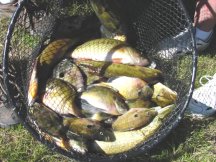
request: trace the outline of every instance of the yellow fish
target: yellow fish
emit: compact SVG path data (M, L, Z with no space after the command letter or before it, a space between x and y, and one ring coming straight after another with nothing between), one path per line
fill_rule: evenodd
M135 65L144 66L148 66L150 63L148 59L141 56L141 54L135 49L131 47L127 44L123 42L118 40L105 38L100 38L102 39L97 39L88 41L85 43L79 46L71 53L71 57L75 59L87 60L102 61L117 63Z
M50 79L47 84L46 86L46 90L43 96L42 97L42 101L43 103L54 111L60 114L61 115L73 115L78 117L82 117L81 110L77 105L76 101L77 97L77 93L74 87L73 87L66 82L62 80L58 79Z
M169 106L162 108L158 113L158 114L148 125L141 128L137 130L135 130L124 132L120 132L114 131L114 133L115 141L107 142L103 141L99 141L95 140L91 148L91 150L103 153L107 155L111 155L125 152L130 150L140 145L151 137L163 124L164 120L166 120L167 116L171 113L175 106L176 105L169 105Z
M177 92L176 92L172 90L168 87L162 84L162 83L158 83L153 86L154 92L153 91L152 101L156 103L158 105L162 107L164 107L168 105L173 104L176 102L177 98Z
M116 119L112 125L113 130L116 131L127 131L136 129L144 126L150 123L157 114L157 111L151 109L141 108L132 108L124 114L120 116Z
M70 47L75 45L77 42L77 40L65 39L58 39L60 40L56 40L50 43L34 61L32 72L31 71L30 78L28 88L28 105L31 106L37 98L38 97L40 92L44 87L47 80L51 74L53 68L55 64L56 64L65 56L67 51Z

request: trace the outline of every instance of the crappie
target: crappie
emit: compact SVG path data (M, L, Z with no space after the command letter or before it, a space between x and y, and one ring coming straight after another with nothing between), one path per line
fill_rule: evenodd
M150 123L157 114L157 111L144 108L132 108L124 114L118 117L113 124L112 127L114 131L127 131L136 129L144 126Z
M153 94L153 90L150 88L146 82L138 78L132 77L122 76L118 76L120 77L115 77L109 78L107 82L103 82L103 84L110 86L114 88L127 100L132 100L140 98L147 99L147 98L151 98L152 94Z
M56 64L65 56L68 49L73 46L77 43L77 40L65 39L60 39L50 43L35 60L33 64L33 68L31 73L28 87L28 105L31 106L38 96L40 92L44 87L47 80L51 74L53 68L55 64Z
M145 141L149 139L162 125L164 121L167 117L172 111L174 109L175 105L170 105L164 108L159 111L157 116L153 119L151 123L141 129L124 132L120 132L114 131L115 141L110 142L98 141L97 140L95 141L94 142L91 149L92 150L96 152L100 152L105 154L110 155L121 153L128 151L143 143Z
M82 105L82 109L89 111L98 112L102 112L114 115L120 115L125 113L128 109L128 107L124 100L122 96L112 89L111 89L107 87L99 86L93 86L95 85L88 87L87 90L82 93L80 98L85 102L88 104L86 105ZM89 103L89 107L88 105Z
M176 102L177 98L177 92L174 91L169 88L161 83L158 83L153 86L154 90L153 96L152 97L152 101L153 101L158 105L162 107L164 107L168 105L173 104Z
M124 36L125 38L123 41L126 41L126 30L126 25L123 19L123 17L120 13L120 8L115 7L118 5L112 5L113 2L108 1L104 0L90 0L91 5L97 16L102 24L103 30L101 30L104 35L109 38L115 38L115 36ZM105 29L105 33L104 31Z
M77 93L74 87L71 86L66 82L62 80L58 79L50 79L47 84L46 86L46 90L43 96L42 97L42 102L47 106L53 110L61 115L73 115L78 117L82 116L80 109L77 105L76 102Z
M95 139L101 141L111 141L109 140L113 139L112 134L112 132L105 128L104 128L100 122L94 121L90 119L84 118L65 118L63 122L65 127L69 128L68 129L67 135L69 136L75 134L79 135L84 138L91 139Z
M90 61L84 60L86 61L79 60L77 60L75 61L78 66L87 68L96 74L109 78L111 77L122 76L134 77L139 78L150 84L154 84L160 81L164 81L163 80L162 72L160 70L144 67L138 66L134 66L122 64L110 63L98 61Z
M149 108L153 106L154 104L150 99L146 100L138 98L139 99L126 101L130 109L133 108Z
M147 58L141 57L141 54L135 49L131 47L127 44L123 42L118 40L105 38L103 38L99 39L91 40L79 46L71 53L71 57L75 59L87 60L102 61L117 63L128 64L132 65L147 66L151 63L149 61Z
M36 124L40 129L49 134L53 136L60 137L63 135L64 126L63 125L63 121L62 119L57 113L50 109L45 106L45 105L37 103L33 103L35 104L31 107L30 108L28 114L30 117Z
M77 91L82 91L84 89L85 83L84 84L84 79L80 70L72 61L68 59L65 59L63 60L57 64L53 70L53 78L58 78L63 80L69 83L75 87Z

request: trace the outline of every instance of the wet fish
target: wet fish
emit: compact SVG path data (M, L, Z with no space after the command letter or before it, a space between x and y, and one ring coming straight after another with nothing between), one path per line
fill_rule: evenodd
M168 105L173 104L176 102L177 98L177 92L176 92L172 90L168 87L161 83L158 83L153 86L154 90L153 96L152 97L152 101L153 101L158 105L162 107L164 107Z
M95 139L101 141L108 141L114 138L112 136L111 138L112 132L103 127L100 123L101 122L94 121L90 119L84 118L67 118L69 119L64 119L64 126L68 127L68 130L67 135L69 136L75 134L79 135L84 138L91 139Z
M80 91L84 90L85 84L84 86L84 79L80 70L72 61L68 59L65 59L63 60L57 64L53 70L53 78L58 78L63 80L69 83L75 87L76 87L76 90L80 92Z
M82 72L84 78L85 84L85 85L89 86L88 85L101 81L105 79L104 77L100 76L96 73L90 69L87 69L89 68L83 66L79 66L79 67Z
M62 80L58 79L50 79L47 84L46 86L46 90L43 96L42 97L42 102L47 106L53 110L61 115L73 115L78 117L82 116L80 109L77 105L76 101L77 97L77 93L74 87L73 87L66 82Z
M126 101L130 109L133 108L149 108L153 106L154 104L150 99L148 100L137 98L139 99L134 100L130 100Z
M150 123L157 114L157 111L144 108L132 108L124 114L118 117L113 124L112 127L114 131L127 131L136 129L144 126Z
M105 38L100 38L102 39L96 39L88 41L79 46L71 53L71 57L75 59L87 60L102 61L117 63L127 64L143 66L148 66L150 63L148 59L141 56L141 54L135 49L131 47L127 44L123 42L118 40Z
M85 117L95 121L100 121L98 122L103 121L112 117L112 115L106 113L100 112L92 113L90 109L90 111L86 110L82 110L82 113Z
M153 94L153 90L150 88L146 82L138 78L132 77L122 76L118 76L120 77L113 77L109 78L107 82L103 82L103 84L110 86L114 88L127 100L132 100L140 98L147 99L151 98L152 94Z
M110 63L98 61L90 61L84 60L86 61L77 60L75 61L78 66L87 68L96 74L103 76L107 78L120 76L124 76L140 78L141 79L148 83L153 84L163 80L162 72L160 70L144 67L138 66L134 66L122 64Z
M120 94L115 91L114 90L107 87L99 86L93 86L95 85L88 87L87 90L82 93L80 98L85 102L86 102L88 106L89 103L89 107L84 105L82 105L82 109L84 109L88 111L92 111L91 110L95 112L102 112L114 115L120 115L125 113L128 109L128 107L123 98Z
M141 144L145 141L149 139L162 125L164 121L167 117L172 111L174 109L175 105L170 105L166 107L165 107L159 111L157 116L152 120L150 124L137 130L135 130L124 132L120 132L114 131L115 141L109 142L99 141L95 140L91 148L92 151L99 152L103 153L107 155L111 155L125 152L130 150Z
M58 146L62 149L68 151L75 151L84 155L85 154L88 152L88 148L86 140L82 138L78 138L72 139L62 138L52 137L52 141Z
M28 113L29 115L40 129L49 134L53 136L60 137L63 135L64 131L63 121L61 117L58 114L47 107L45 105L37 103L33 103L35 104L31 107L30 108Z
M69 48L77 43L77 40L65 39L60 39L54 41L49 44L35 60L33 64L33 68L31 73L30 76L29 84L28 89L28 105L31 106L37 98L40 92L44 87L47 80L51 74L53 68L55 64L56 64L64 57L66 53Z
M91 5L95 13L99 19L102 25L102 29L101 30L103 35L104 35L109 38L115 38L121 36L125 38L120 40L124 41L128 40L126 38L126 25L123 19L123 17L120 13L120 8L115 7L118 5L112 5L111 6L112 2L103 0L90 0Z

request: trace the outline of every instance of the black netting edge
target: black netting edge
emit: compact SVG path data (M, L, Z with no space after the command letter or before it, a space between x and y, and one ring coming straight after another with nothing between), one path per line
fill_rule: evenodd
M49 148L71 158L74 158L78 160L91 161L99 161L103 162L108 161L115 161L124 160L131 157L146 153L151 149L169 134L172 129L176 127L181 120L183 116L189 102L191 98L193 92L196 73L197 57L197 52L195 49L195 42L193 33L193 29L192 24L191 24L188 19L188 23L190 24L190 30L192 41L192 45L194 49L192 55L193 53L192 64L192 72L191 85L187 96L185 96L186 100L184 104L183 103L179 105L175 108L177 110L164 122L164 126L163 126L155 133L153 137L152 137L142 144L142 146L136 148L126 153L119 154L112 156L107 156L101 155L97 156L96 154L88 154L85 156L77 156L76 154L67 152L57 147L53 144L49 143L37 133L37 131L31 126L21 117L21 121L22 123L25 127L32 135L35 138L44 144L46 144ZM12 96L11 98L12 95L9 90L8 65L9 61L9 49L13 31L17 20L25 4L29 0L24 0L22 1L21 1L14 14L12 17L7 33L5 41L4 49L3 54L3 76L5 88L9 101L13 106L17 107L16 102ZM178 0L180 5L181 5L182 11L183 9L186 14L187 19L189 17L181 1L182 0ZM18 110L17 112L15 108L16 113L18 113Z

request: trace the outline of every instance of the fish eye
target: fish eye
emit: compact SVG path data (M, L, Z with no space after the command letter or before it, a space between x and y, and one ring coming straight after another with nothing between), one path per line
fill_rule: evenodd
M98 133L101 135L104 135L103 132Z
M138 114L135 114L134 117L138 117Z
M62 71L59 75L60 78L63 78L64 77L64 73Z

